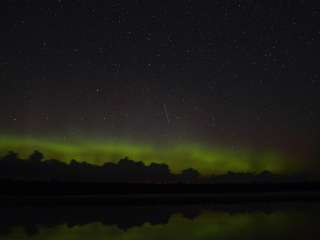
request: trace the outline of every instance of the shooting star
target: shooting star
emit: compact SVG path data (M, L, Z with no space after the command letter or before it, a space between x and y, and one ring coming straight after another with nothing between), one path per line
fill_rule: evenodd
M167 109L166 104L163 104L163 108L166 118L168 125L170 124L170 120Z

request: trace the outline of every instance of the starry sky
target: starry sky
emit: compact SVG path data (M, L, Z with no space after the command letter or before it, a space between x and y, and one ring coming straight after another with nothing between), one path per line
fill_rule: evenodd
M9 135L17 143L19 139L44 139L68 145L85 140L95 143L109 142L122 142L152 146L171 146L191 144L207 148L242 149L253 151L276 151L300 162L305 166L313 166L317 161L319 141L320 59L320 4L315 1L266 0L158 1L134 0L130 1L56 0L43 1L17 0L5 0L0 2L0 113L1 142ZM219 169L220 163L213 166ZM285 165L291 165L290 159Z

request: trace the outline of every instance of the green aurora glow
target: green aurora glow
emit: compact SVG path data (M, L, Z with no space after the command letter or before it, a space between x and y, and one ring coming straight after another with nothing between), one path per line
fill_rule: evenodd
M265 170L280 173L299 170L299 164L295 161L278 152L270 150L267 151L242 149L236 150L225 147L214 147L202 146L194 144L171 144L167 146L159 146L147 144L133 144L124 142L108 141L98 141L78 140L68 143L50 139L10 136L0 136L0 154L3 155L11 150L19 153L20 157L25 158L36 149L44 153L46 159L54 158L68 162L73 159L96 164L102 164L106 162L116 162L120 159L126 156L136 161L142 161L147 165L152 162L168 164L171 170L175 173L190 167L197 169L203 174L222 173L228 171L251 172L259 172Z

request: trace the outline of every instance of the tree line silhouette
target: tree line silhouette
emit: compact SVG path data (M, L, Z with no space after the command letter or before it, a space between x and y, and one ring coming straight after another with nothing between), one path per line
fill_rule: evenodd
M141 183L222 183L273 182L295 182L304 180L303 175L276 175L268 171L264 171L260 173L240 173L230 172L221 175L201 176L199 172L195 169L191 168L186 169L177 174L172 173L167 164L152 163L147 166L143 162L131 160L127 157L120 159L118 163L107 162L102 165L98 165L72 160L68 163L64 162L60 160L52 159L45 160L44 155L40 152L36 150L26 159L20 159L17 153L10 151L0 159L0 179L30 181L50 181L73 182L88 182Z

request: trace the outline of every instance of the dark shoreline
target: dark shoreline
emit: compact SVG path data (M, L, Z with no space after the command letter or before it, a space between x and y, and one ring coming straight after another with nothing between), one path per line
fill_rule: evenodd
M33 195L21 195L17 196L11 195L4 195L0 196L0 204L5 205L93 205L146 205L155 204L159 205L164 204L174 205L185 204L235 204L233 203L242 204L248 203L289 202L320 202L320 193L310 192L302 192L290 193L287 192L283 193L273 193L251 194L153 194L119 195L61 195L57 196Z
M139 205L150 204L185 204L220 203L272 202L320 202L320 183L316 182L290 183L272 183L258 184L254 183L222 184L155 184L121 183L103 183L57 182L33 182L11 181L0 181L0 204L28 204L35 205L39 204L52 205L66 205L75 204L79 205L98 204L109 204L118 205L135 204Z

